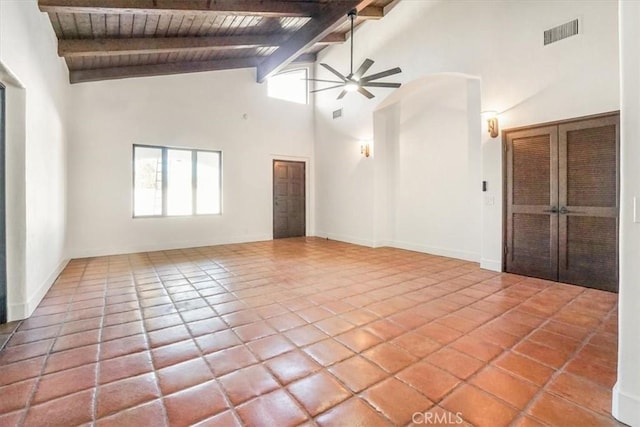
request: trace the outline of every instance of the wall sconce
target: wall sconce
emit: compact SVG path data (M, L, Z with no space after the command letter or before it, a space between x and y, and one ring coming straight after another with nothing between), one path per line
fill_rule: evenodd
M488 132L492 138L496 138L499 134L499 126L498 122L497 113L496 111L488 111L483 113L487 119L488 127Z
M371 153L371 142L369 141L361 141L361 147L360 145L361 150L361 154L365 156L363 157L370 157Z

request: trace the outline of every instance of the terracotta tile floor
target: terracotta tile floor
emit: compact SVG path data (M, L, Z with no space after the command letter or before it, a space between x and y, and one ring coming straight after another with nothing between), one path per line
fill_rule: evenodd
M609 413L616 368L617 330L617 294L483 270L473 263L393 249L372 249L320 239L307 238L74 260L66 268L30 319L0 327L0 342L7 341L0 355L0 425L79 425L150 426L173 425L319 425L362 426L452 423L464 420L463 425L574 426L617 425Z

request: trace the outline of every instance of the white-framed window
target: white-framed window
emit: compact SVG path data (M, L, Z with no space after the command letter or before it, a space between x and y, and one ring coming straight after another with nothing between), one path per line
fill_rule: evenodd
M308 104L308 68L300 68L283 71L269 78L267 82L268 89L267 90L269 97L302 104Z
M133 217L183 216L192 215L220 214L222 193L221 186L222 152L215 151L178 148L133 144Z

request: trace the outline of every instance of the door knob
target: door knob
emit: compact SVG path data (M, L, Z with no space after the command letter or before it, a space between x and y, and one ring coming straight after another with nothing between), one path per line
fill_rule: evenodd
M557 208L555 206L548 210L543 211L549 213L554 213L554 214L559 212Z
M564 215L570 213L570 212L567 208L563 206L562 208L561 206L559 213Z

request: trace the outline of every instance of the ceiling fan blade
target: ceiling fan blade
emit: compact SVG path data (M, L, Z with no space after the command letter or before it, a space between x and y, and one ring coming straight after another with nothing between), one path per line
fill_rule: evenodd
M365 59L365 60L355 73L353 77L357 80L359 80L369 69L374 63L374 61L370 59Z
M306 79L302 79L300 80L319 82L336 83L342 83L344 82L334 80L316 79L312 78L308 78Z
M392 88L398 88L402 85L400 83L396 83L374 82L366 82L368 83L363 83L362 86L369 87Z
M332 67L325 63L321 63L320 65L338 77L344 82L348 81L347 80L345 76L344 76Z
M334 86L325 88L310 91L310 93L315 93L328 90L339 88L345 86L342 84Z
M370 99L374 98L375 96L370 92L364 88L359 86L358 91L359 92L363 95Z
M346 89L345 91L344 89L339 95L337 98L339 100L343 98L344 98L344 97L347 93Z
M365 77L364 77L360 80L363 82L368 82L389 76L397 74L402 72L402 70L398 67L391 69L375 74Z

